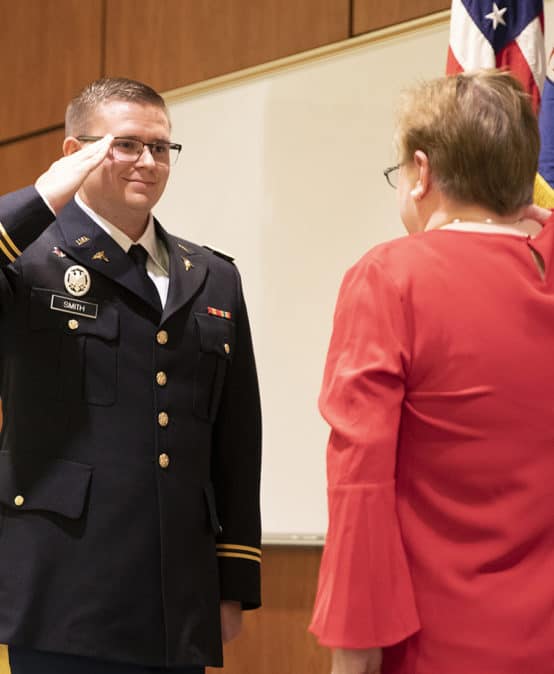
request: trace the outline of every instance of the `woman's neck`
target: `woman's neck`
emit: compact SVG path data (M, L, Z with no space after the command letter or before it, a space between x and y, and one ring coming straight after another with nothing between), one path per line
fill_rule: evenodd
M491 210L476 205L446 204L444 206L436 209L431 214L425 226L425 230L436 229L452 223L465 222L469 222L502 225L512 226L520 224L522 219L522 210L503 216Z

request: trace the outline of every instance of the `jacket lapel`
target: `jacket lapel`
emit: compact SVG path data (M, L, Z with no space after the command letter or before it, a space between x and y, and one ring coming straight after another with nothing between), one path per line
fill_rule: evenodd
M65 240L62 246L64 252L87 268L109 278L141 298L145 302L156 309L155 303L143 292L143 281L133 262L120 246L78 207L73 200L62 210L57 219L60 229Z
M165 242L169 256L169 290L166 305L163 312L162 321L164 321L186 304L196 293L204 281L207 271L207 255L196 245L184 242L169 234L156 222L157 233Z

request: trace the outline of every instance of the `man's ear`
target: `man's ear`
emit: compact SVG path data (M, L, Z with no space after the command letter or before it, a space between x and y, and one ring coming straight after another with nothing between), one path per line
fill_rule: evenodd
M71 136L67 136L64 140L62 145L63 155L67 156L79 150L82 146L80 142L75 137Z

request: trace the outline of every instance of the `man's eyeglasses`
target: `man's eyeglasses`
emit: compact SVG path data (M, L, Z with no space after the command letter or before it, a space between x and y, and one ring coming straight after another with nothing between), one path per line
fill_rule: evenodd
M142 156L145 147L148 147L152 157L156 163L167 165L171 164L175 164L182 148L181 144L169 142L159 141L151 143L146 143L140 140L134 138L120 137L114 137L111 147L112 156L116 161L123 162L134 163ZM101 136L93 136L83 135L77 137L77 140L84 142L93 142L101 139Z
M399 177L398 171L401 165L402 164L397 164L397 165L386 168L383 172L386 179L388 183L392 188L396 189L398 186L398 175Z

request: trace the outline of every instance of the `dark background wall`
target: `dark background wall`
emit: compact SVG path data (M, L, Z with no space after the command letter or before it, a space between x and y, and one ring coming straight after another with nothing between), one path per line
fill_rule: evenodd
M66 103L86 82L101 76L126 76L142 80L162 92L343 40L450 7L448 0L243 0L0 0L0 43L2 47L0 126L0 170L2 194L30 183L60 155L63 136L63 120ZM318 674L329 671L329 656L306 631L314 597L321 550L317 548L265 547L263 571L264 610L246 614L243 637L227 647L225 672L229 674Z

